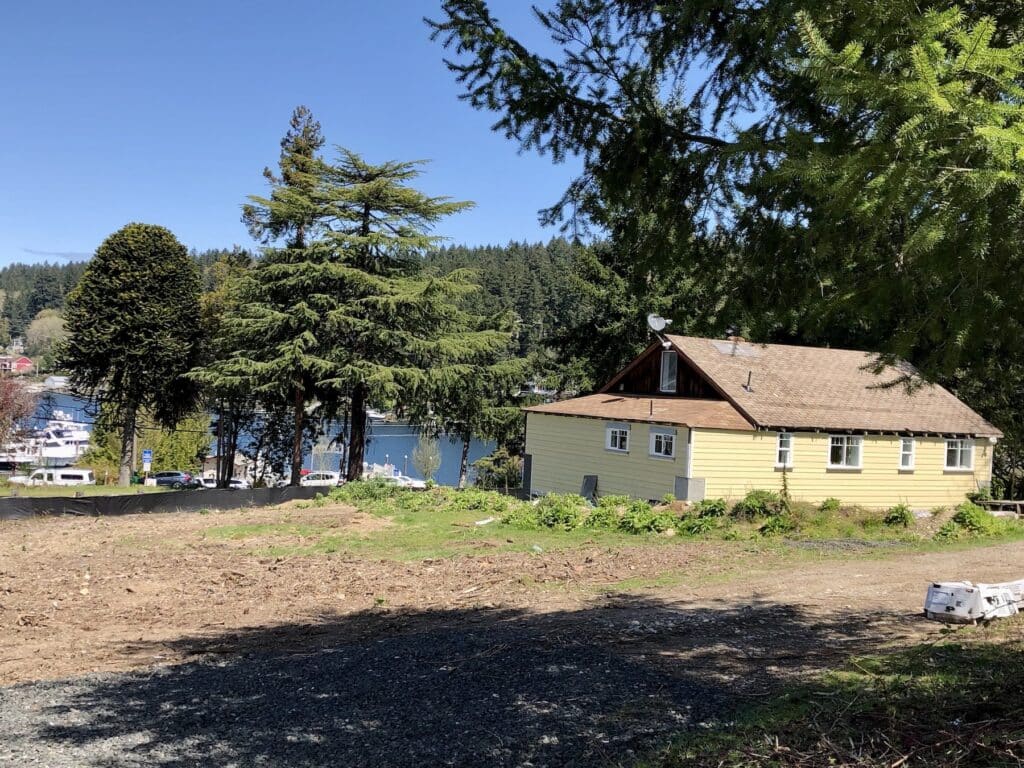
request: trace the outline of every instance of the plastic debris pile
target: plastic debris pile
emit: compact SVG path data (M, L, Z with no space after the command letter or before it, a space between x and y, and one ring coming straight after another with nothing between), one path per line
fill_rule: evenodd
M990 584L974 584L968 581L954 582L934 582L928 588L924 608L926 617L933 620L951 623L969 624L1012 616L1024 610L1024 579L1016 581Z

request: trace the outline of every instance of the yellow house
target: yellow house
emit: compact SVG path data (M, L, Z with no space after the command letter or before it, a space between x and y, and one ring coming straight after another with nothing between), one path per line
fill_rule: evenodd
M875 355L858 351L751 343L735 338L723 340L667 335L665 341L651 346L595 394L526 408L526 485L532 493L624 494L654 500L668 494L691 501L720 497L735 500L753 489L781 490L785 482L792 498L816 503L833 496L845 503L880 508L902 503L918 509L959 503L967 493L990 485L993 450L1002 433L942 387L921 381L908 363L885 367L876 375Z

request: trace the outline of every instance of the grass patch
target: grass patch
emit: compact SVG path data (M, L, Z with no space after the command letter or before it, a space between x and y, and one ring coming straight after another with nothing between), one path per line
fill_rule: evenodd
M763 705L734 713L731 723L684 735L662 755L641 764L650 768L773 766L780 768L802 768L806 766L1017 766L1024 761L1024 621L1016 619L995 623L991 628L968 628L951 632L943 643L922 645L888 655L854 658L842 669L827 673L808 684L788 689Z
M618 547L668 541L653 535L633 535L614 529L587 527L579 524L585 517L581 498L568 496L553 498L546 506L532 505L489 490L437 488L426 491L413 491L378 482L350 483L312 501L314 507L342 503L391 522L385 530L367 530L306 526L291 521L280 524L225 526L207 530L209 538L232 539L258 538L270 540L257 553L272 556L310 556L338 554L396 560L414 560L506 551L531 552L557 551L587 546ZM272 542L273 536L290 537L303 536L313 540L299 543L292 541ZM541 513L551 527L538 524ZM484 525L475 524L485 520L492 521Z
M311 537L323 534L327 529L323 526L317 526L305 524L288 522L280 523L258 524L246 524L219 526L208 529L203 533L207 538L227 540L242 540L246 539L276 536L286 536Z
M310 502L312 507L343 504L388 521L387 527L348 526L335 524L303 525L301 510L274 524L215 527L207 531L208 538L227 540L260 539L258 554L289 556L342 554L396 560L412 560L509 551L530 552L559 551L583 547L672 546L685 541L730 542L741 547L754 542L772 543L773 555L796 549L791 542L873 542L887 542L889 553L994 543L1024 538L1024 524L1002 520L994 527L976 531L962 526L956 536L944 536L935 541L923 525L885 525L886 513L847 508L834 512L797 501L767 517L744 519L722 514L717 501L681 512L673 508L616 496L604 497L595 508L576 495L554 495L532 504L490 490L438 488L417 492L381 482L350 483ZM835 550L819 554L822 558L852 554ZM814 557L813 551L800 556Z

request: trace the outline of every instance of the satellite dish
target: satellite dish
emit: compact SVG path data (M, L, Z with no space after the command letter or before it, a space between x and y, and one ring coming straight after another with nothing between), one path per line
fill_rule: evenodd
M659 333L663 331L667 326L671 324L671 320L667 320L659 315L651 313L647 317L647 322L652 331Z

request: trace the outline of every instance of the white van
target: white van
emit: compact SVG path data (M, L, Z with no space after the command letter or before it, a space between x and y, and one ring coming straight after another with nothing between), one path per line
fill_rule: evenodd
M40 468L27 475L18 475L12 476L8 479L8 483L30 486L61 486L96 485L94 474L92 470L71 468Z

